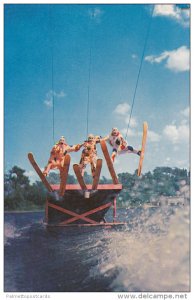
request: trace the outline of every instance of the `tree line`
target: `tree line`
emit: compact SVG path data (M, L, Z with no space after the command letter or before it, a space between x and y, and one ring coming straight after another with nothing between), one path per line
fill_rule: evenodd
M156 167L152 172L148 172L139 177L136 174L136 170L133 174L123 173L118 174L119 182L124 186L118 197L118 205L121 206L140 205L144 203L149 202L155 197L162 196L175 196L179 190L181 182L187 185L190 185L190 172L185 169L165 167ZM17 166L15 166L4 174L4 207L6 211L14 211L18 210L22 211L29 210L40 210L44 209L45 202L47 191L41 181L37 181L31 184L29 177L25 173L26 171ZM51 172L47 178L51 184L56 184L60 182L59 174ZM68 175L68 184L76 184L77 182L76 178L72 175ZM108 179L103 176L100 180L100 184L105 184L112 183L112 179ZM92 183L92 177L86 171L84 178L86 183Z

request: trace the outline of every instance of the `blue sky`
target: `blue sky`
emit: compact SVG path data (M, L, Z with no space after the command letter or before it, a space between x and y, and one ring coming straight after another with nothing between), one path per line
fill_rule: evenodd
M89 121L89 132L103 136L108 134L112 127L117 127L125 134L146 35L151 16L152 5L136 5L68 4L55 5L5 4L4 9L4 140L5 168L10 169L14 164L24 168L33 181L36 177L27 159L27 152L33 152L40 166L44 167L47 162L53 141L52 95L55 100L55 141L64 134L69 144L81 143L86 137L86 120L90 47L92 47L91 56L91 67ZM138 86L127 141L135 148L140 148L143 121L148 121L149 131L143 172L151 171L158 166L165 166L189 168L189 150L190 66L189 58L190 50L189 10L182 10L179 6L171 5L155 5L149 35ZM118 157L115 163L116 172L134 172L138 164L138 158L132 154ZM81 152L72 154L72 162L78 162ZM110 177L104 162L103 175ZM52 84L52 52L53 54L53 87ZM101 152L99 148L99 157Z

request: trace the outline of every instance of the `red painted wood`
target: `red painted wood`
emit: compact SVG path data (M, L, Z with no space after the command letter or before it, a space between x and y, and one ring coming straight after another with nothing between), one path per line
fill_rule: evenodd
M46 199L45 208L45 219L48 224L48 199Z
M113 212L113 222L115 222L116 218L116 196L114 199L113 205L114 203Z
M97 188L97 190L122 190L122 184L99 184ZM81 188L79 184L67 184L66 186L66 190L81 190ZM59 190L60 185L51 185L52 189L55 190ZM92 185L90 184L88 185L87 186L87 190L92 190Z
M58 224L47 224L47 226L52 227L87 227L100 226L104 226L109 228L109 227L121 225L125 225L128 223L124 222L113 222L115 223L109 222L111 223L105 223L89 224L69 224L65 225L60 223Z
M94 214L94 213L104 209L108 207L112 206L112 203L110 202L106 204L98 207L92 210L86 212L80 215L77 215L80 217L76 217L76 216L73 218L67 220L60 223L62 225L63 223L63 225L74 222L75 221L79 219L81 219L81 217L85 217L89 215ZM96 223L99 223L97 222L93 221Z
M48 182L46 178L43 174L41 170L36 162L32 153L28 153L28 158L33 167L39 176L41 180L49 192L52 192L53 191L51 186L49 182Z
M104 140L101 140L100 142L102 151L104 155L108 168L114 184L118 184L119 182L116 174L114 168L113 164L108 151L106 143Z
M91 220L91 219L84 216L80 215L76 213L61 207L51 203L48 203L48 207L51 207L66 214L76 217L76 219L83 219L83 220L88 222L91 223L97 224L97 222L93 220Z

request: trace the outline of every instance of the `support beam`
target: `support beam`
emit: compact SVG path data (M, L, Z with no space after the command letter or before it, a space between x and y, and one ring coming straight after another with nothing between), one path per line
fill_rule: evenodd
M63 197L59 198L57 202L54 194L49 194L46 202L45 213L45 218L48 225L55 226L66 226L91 225L96 225L102 224L106 213L109 207L113 207L113 213L112 224L117 224L116 217L117 212L116 211L116 198L119 193L122 189L122 184L99 184L96 191L92 191L92 185L90 184L87 185L87 189L91 194L91 199L85 199L84 194L79 184L67 184L66 187L66 192ZM52 189L57 192L59 189L59 185L52 185Z
M82 218L95 213L99 211L107 208L113 205L110 202L106 204L98 207L92 210L86 212L80 215L78 215L78 216L62 222L61 221L60 225L64 225L70 223L71 223L79 219L83 219ZM89 223L93 223L95 222L96 224L99 223L92 220L92 221L94 221ZM91 220L90 218L89 220Z
M98 184L98 186L96 190L116 190L121 191L122 189L122 184ZM66 190L82 190L79 184L67 184L66 186ZM51 185L53 190L59 190L60 185L54 184L56 185ZM87 186L87 190L92 190L92 185L90 184L85 185Z
M64 213L72 216L76 217L76 219L81 219L87 222L92 223L97 223L97 222L92 220L89 218L83 216L71 211L56 205L51 203L49 203L48 206Z
M113 222L116 222L116 196L114 199L113 206L114 204L113 209Z
M48 222L48 199L46 199L45 208L45 220L47 224Z

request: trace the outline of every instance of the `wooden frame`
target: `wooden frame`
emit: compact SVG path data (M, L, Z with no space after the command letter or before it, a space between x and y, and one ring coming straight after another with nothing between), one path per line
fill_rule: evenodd
M121 191L122 189L122 184L98 184L97 190L117 190ZM66 186L66 190L82 190L79 184L67 184ZM59 190L59 185L57 184L53 185L51 185L53 191L55 191ZM87 190L92 190L92 185L90 184L85 185L87 186Z
M83 213L78 213L72 210L60 206L60 201L58 201L56 205L56 203L51 203L48 198L46 201L45 214L45 219L48 226L99 226L97 225L104 226L120 225L125 223L117 222L116 221L116 204L117 206L116 199L116 195L113 200L108 202L104 204L102 204L97 207L91 208L86 211ZM104 222L99 222L93 219L92 215L100 211L110 208L111 207L113 207L113 221L108 223ZM52 224L49 219L49 208L51 208L55 210L70 216L71 217L63 221L60 221L56 224ZM97 190L114 190L118 192L122 190L122 185L120 184L99 184ZM82 190L79 184L69 184L67 185L66 186L66 191ZM59 191L59 185L52 185L52 189L55 191ZM92 190L92 185L87 185L87 187L88 191ZM79 224L75 222L79 220L86 222L83 224Z

